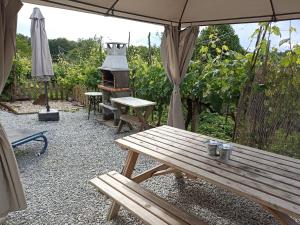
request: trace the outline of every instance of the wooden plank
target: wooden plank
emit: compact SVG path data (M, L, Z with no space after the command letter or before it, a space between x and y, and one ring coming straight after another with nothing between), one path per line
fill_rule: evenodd
M280 176L275 174L258 171L251 167L247 167L241 166L238 162L231 160L229 162L225 163L220 160L216 160L214 156L209 156L206 152L202 152L189 147L183 146L168 140L164 139L164 137L158 137L144 133L140 133L130 136L150 144L159 145L159 147L180 153L184 153L184 155L200 160L214 166L224 169L226 169L231 172L236 173L242 176L248 177L250 179L256 180L283 190L300 196L300 182Z
M181 225L187 225L189 224L185 222L171 213L167 210L159 206L159 205L136 192L136 189L131 189L127 187L128 183L132 183L128 179L125 184L119 182L118 179L115 179L114 176L110 176L105 174L98 177L98 178L106 183L121 193L132 201L134 202L157 217L168 224ZM133 212L137 209L135 208L131 208L125 207L127 208L131 211ZM144 216L144 215L140 216L143 220ZM152 193L151 197L154 195Z
M280 162L288 165L292 165L298 167L300 164L300 160L298 159L296 159L286 156L258 149L243 145L235 143L233 143L236 148L241 149L247 150L249 154L254 153L259 154L257 155L263 156L272 157L272 160L280 160ZM187 135L198 138L201 138L206 141L207 140L212 139L224 142L226 141L220 139L214 138L204 135L191 132L168 126L164 126L166 125L159 127L159 129L165 130L170 132L173 133L173 132L182 135Z
M124 165L122 171L122 175L126 176L126 177L130 178L132 174L136 163L138 158L139 154L133 151L128 151L128 154ZM113 201L107 218L110 220L114 218L117 214L120 208L116 201Z
M278 211L277 211L265 206L262 207L264 208L272 214L277 220L280 224L285 225L300 225L297 223L291 218L287 215Z
M139 205L135 202L106 183L98 178L93 178L95 179L90 180L90 183L96 187L101 187L99 190L104 194L109 196L115 201L126 208L131 209L136 209L131 211L132 213L141 218L148 224L168 225L168 224L151 213L144 208Z
M295 173L297 178L300 179L300 169L277 163L270 160L267 160L263 159L253 156L247 155L241 152L236 148L234 148L232 152L232 155L241 158L253 161L253 162L257 162L266 165L271 166L275 168L281 169L285 171ZM175 138L179 140L185 141L185 142L197 145L200 145L204 147L207 145L204 141L193 139L192 139L188 137L184 137L178 134L170 134L170 132L164 131L157 128L153 128L152 131L162 135L166 135L170 137L171 138Z
M252 156L262 159L268 160L272 162L275 162L282 165L297 169L300 171L300 163L290 161L280 158L270 155L264 153L269 153L267 152L262 150L252 151L246 148L240 147L239 147L234 143L232 143L235 151L245 154L252 157ZM179 134L179 132L174 132L174 130L172 129L166 129L163 127L162 127L157 129L162 130L171 134L177 134L181 136L185 137L204 142L208 141L210 139L215 139L215 138L208 137L204 138L199 135L197 136L192 135L189 133L182 132L184 133ZM223 143L226 142L219 139L216 139L217 140L223 142ZM299 162L300 162L300 160L298 160Z
M249 151L249 150L238 147L235 146L235 143L232 143L234 148L234 151L237 152L242 153L246 155L249 157L253 158L253 157L258 159L265 160L276 163L280 165L289 167L298 171L299 173L300 171L300 164L298 164L294 162L286 161L286 160L271 156L265 154L261 154L265 152L266 151L260 150L259 151L261 152L257 152ZM204 138L199 135L199 136L190 135L191 132L187 133L184 133L180 134L179 132L175 132L172 130L165 130L165 128L156 128L157 130L155 131L160 132L166 132L170 134L171 135L178 135L182 137L197 141L203 142L203 143L209 140L210 139L215 139L213 138ZM223 143L226 142L221 140Z
M274 167L257 162L248 159L244 157L241 157L235 153L231 155L231 159L230 162L234 161L240 164L240 167L244 167L244 166L249 168L253 167L258 172L267 172L272 173L283 176L300 182L299 178L300 179L299 175L288 171L283 170L279 168ZM164 135L160 133L155 131L154 129L151 129L146 131L143 133L148 133L158 137L163 137L172 142L180 144L185 147L189 147L199 151L206 152L206 144L201 143L195 144L189 142L185 140L181 140L176 137L172 137L167 134L164 134ZM264 171L259 171L259 170L263 170Z
M156 104L157 103L153 102L137 98L131 97L122 97L120 98L111 98L110 100L113 102L124 105L135 108L142 107L152 106Z
M119 139L115 141L120 147L140 153L148 155L156 159L161 162L177 169L181 171L198 177L224 188L228 190L249 198L257 202L268 206L272 208L288 214L292 215L296 217L300 217L300 206L291 203L271 195L265 193L234 181L223 177L219 175L212 172L208 172L198 167L184 162L175 158L170 157L155 151L153 151L135 144L123 139Z
M270 176L276 180L276 179L287 184L290 184L299 187L300 184L299 177L297 174L292 173L266 165L259 163L251 161L247 159L236 157L235 155L231 155L231 159L229 162L230 164L242 169L245 169L252 172L257 173L263 176ZM179 140L175 138L171 138L166 135L162 135L158 133L150 130L140 133L140 135L147 136L151 135L151 138L161 138L165 139L160 141L171 145L176 144L180 144L182 148L187 149L193 152L200 154L207 154L207 148L206 146L191 144L184 141Z
M229 166L227 167L221 165L217 162L213 160L210 160L198 155L189 153L189 154L182 150L176 148L168 149L161 147L160 143L156 145L154 144L150 144L140 140L134 138L134 134L123 139L130 142L146 148L152 151L155 151L165 155L165 156L175 158L187 164L195 166L206 171L210 173L218 174L223 177L230 180L246 185L252 188L266 193L277 197L292 203L298 205L300 211L300 196L286 191L281 190L276 187L276 182L273 182L273 186L266 184L268 183L265 178L261 178L261 183L254 179L249 177L252 175L246 171L239 170L236 171ZM298 189L298 194L300 191Z
M140 183L152 177L155 172L163 170L169 168L169 166L162 164L161 165L155 166L155 167L148 170L132 178L133 181L137 183Z
M113 177L119 181L120 182L132 189L133 189L138 193L151 201L158 205L162 208L170 212L174 215L178 217L182 220L183 220L189 224L194 225L202 225L206 224L199 219L194 216L189 214L174 206L166 202L165 200L158 196L142 188L137 184L134 182L130 182L124 177L117 173L109 172L109 175Z

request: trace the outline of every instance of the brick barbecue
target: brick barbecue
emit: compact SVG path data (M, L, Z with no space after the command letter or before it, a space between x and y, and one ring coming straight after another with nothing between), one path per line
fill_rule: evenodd
M110 98L123 97L130 96L131 92L129 85L129 69L127 60L126 55L126 43L111 42L107 44L107 55L100 69L102 76L102 83L97 86L102 90L102 102L101 106L104 120L109 120L114 119L114 125L118 124L120 112L111 104Z

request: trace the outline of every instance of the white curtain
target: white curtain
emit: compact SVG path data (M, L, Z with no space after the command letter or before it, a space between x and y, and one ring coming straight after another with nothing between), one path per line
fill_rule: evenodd
M184 78L190 62L195 45L199 30L199 26L191 26L182 30L180 30L176 27L170 25L165 27L165 29L161 45L161 54L164 67L170 81L173 85L173 92L171 97L168 118L168 125L182 129L184 129L184 119L182 109L182 105L180 93L180 85Z
M0 217L6 216L8 212L24 209L26 208L26 204L25 197L20 179L18 167L11 145L3 128L0 123ZM22 6L21 0L0 0L0 95L3 90L10 71L15 50L17 15Z

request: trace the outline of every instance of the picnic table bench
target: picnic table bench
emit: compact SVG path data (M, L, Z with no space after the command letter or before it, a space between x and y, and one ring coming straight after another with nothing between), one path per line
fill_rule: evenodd
M6 129L6 132L10 142L11 142L11 144L14 149L18 146L25 144L32 141L39 141L44 142L44 145L38 155L39 155L43 154L46 150L48 145L48 141L46 135L45 137L45 133L48 131L37 131L29 129Z
M116 202L129 210L148 224L159 225L208 225L208 224L197 218L192 215L190 215L176 207L166 202L161 198L150 192L140 187L141 186L122 175L114 171L113 171L106 174L104 174L91 180L90 179L90 183L96 187L100 191L107 196L111 197Z
M156 103L146 100L133 97L122 97L118 98L111 98L111 102L117 107L119 112L121 113L122 111L122 107L126 107L126 110L120 115L120 119L116 133L120 133L121 130L124 124L127 124L128 126L131 130L133 129L132 125L135 125L139 127L139 131L141 131L150 128L148 121L148 118L152 111ZM130 108L132 108L135 114L134 116L132 115L128 115L129 109Z
M207 181L227 190L255 201L272 214L282 224L287 225L298 224L290 216L300 219L300 160L264 151L238 144L233 144L233 150L231 158L228 162L221 161L216 157L207 155L207 141L214 138L167 126L162 126L135 134L116 140L116 143L123 149L128 151L128 155L123 169L122 174L137 183L141 182L154 176L163 175L169 173L182 173L195 178L199 178ZM162 163L162 164L134 177L131 176L140 153L149 156ZM108 218L111 219L116 216L119 209L119 205L117 201L113 201Z

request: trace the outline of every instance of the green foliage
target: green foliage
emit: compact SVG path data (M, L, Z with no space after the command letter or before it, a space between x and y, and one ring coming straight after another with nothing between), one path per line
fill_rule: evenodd
M103 50L102 42L102 38L93 38L95 39L80 40L76 43L77 47L69 51L68 54L62 54L58 56L57 63L53 65L57 82L65 87L70 90L77 84L84 85L91 89L95 89L101 81L100 72L98 68L102 63L105 57L105 54Z
M209 26L201 31L200 35L197 40L196 45L196 51L195 49L193 58L195 59L199 59L199 57L203 54L208 54L213 58L218 55L219 55L222 50L227 50L224 47L236 52L243 53L244 53L244 50L240 44L239 38L235 33L234 29L229 25L211 25L213 26Z
M172 87L165 72L161 62L157 56L153 58L151 66L146 62L138 55L135 55L130 62L130 67L132 71L131 74L131 85L135 92L136 96L153 101L157 102L157 109L159 113L162 113L163 111L169 103L170 96L172 91Z
M13 83L14 76L14 74L20 85L24 84L30 78L31 70L31 45L30 38L20 34L19 33L16 37L16 53L14 58L12 68L10 74L6 83L2 94L1 95L1 99L6 100L10 100L11 98L11 87Z
M227 118L218 114L216 113L205 112L201 113L199 122L199 126L197 132L210 136L224 140L231 140L233 132L234 122L231 118Z
M77 43L74 41L70 41L65 38L59 38L55 39L50 39L49 42L49 47L52 58L55 63L58 60L59 56L59 55L63 54L67 55L69 52L77 47Z
M285 134L287 133L283 130L278 130L274 136L272 143L269 147L268 150L282 155L286 155L292 157L300 159L300 148L299 150L300 142L300 132L294 132L288 135Z
M17 53L18 53L20 57L31 57L31 42L30 38L25 36L21 34L17 34L16 39L16 45Z

